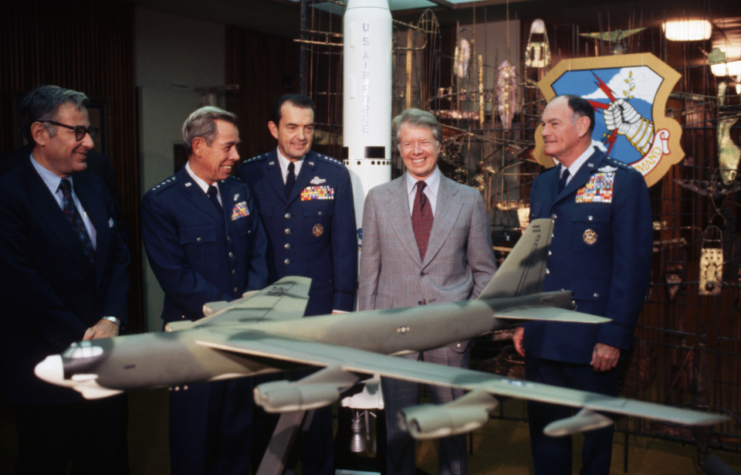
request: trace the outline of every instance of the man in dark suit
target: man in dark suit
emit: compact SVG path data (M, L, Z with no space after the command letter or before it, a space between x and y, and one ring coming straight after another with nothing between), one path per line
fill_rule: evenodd
M192 113L183 125L183 136L189 159L185 167L147 192L142 203L143 237L150 264L166 296L162 317L165 323L203 318L203 304L216 301L230 301L241 297L245 292L263 288L267 283L267 240L247 185L229 174L239 158L236 148L240 140L236 115L214 107L203 107ZM170 394L170 447L172 474L200 474L204 473L237 474L250 473L253 378L236 379L174 388Z
M48 384L34 376L34 366L48 355L63 352L74 341L115 337L127 321L126 310L129 254L118 232L113 201L101 179L82 173L97 130L90 127L83 93L46 85L31 92L21 103L27 140L34 145L31 152L17 168L0 178L0 263L4 277L0 293L3 304L0 323L0 350L2 397L11 405L15 418L19 444L16 473L63 474L71 457L75 473L127 473L125 438L124 398L120 396L94 401L85 401L73 390Z
M618 392L619 361L621 352L629 349L633 332L649 282L652 253L652 219L647 186L641 174L622 162L611 158L592 146L591 140L595 113L588 101L576 96L562 96L550 101L543 114L542 121L545 152L561 163L540 174L533 183L530 196L531 220L550 217L555 223L543 288L544 292L566 289L573 291L578 311L611 318L611 322L600 325L532 322L518 328L514 338L517 351L525 357L527 379L534 381L615 396ZM551 422L571 415L571 408L542 403L530 402L528 406L532 452L536 474L571 474L572 454L571 437L551 438L543 434L544 427ZM610 471L613 426L585 433L582 474L605 475Z
M128 245L130 237L130 230L123 215L121 194L118 185L114 168L109 157L94 150L89 150L87 154L86 161L87 167L79 173L88 174L99 177L104 183L114 202L118 230L124 242ZM13 151L0 155L0 176L4 175L26 161L31 154L33 149L33 144L27 142L27 144Z
M300 94L283 95L273 103L268 129L278 142L277 149L249 160L240 166L238 176L247 182L253 191L261 217L269 238L268 254L269 284L289 275L310 277L312 281L308 302L305 312L306 317L337 312L347 312L353 309L357 278L357 244L353 198L349 174L343 164L333 158L311 151L314 126L314 105L312 99ZM302 470L305 475L328 475L332 473L333 463L331 407L316 410L310 429L312 433L303 443L301 452ZM295 372L293 377L302 377L306 372Z
M373 188L366 198L363 217L363 244L360 266L358 310L388 309L475 299L489 282L496 270L488 216L481 194L473 188L459 184L443 176L437 165L442 139L442 131L435 117L427 111L408 109L393 120L394 138L407 170L405 174L389 183ZM382 383L385 405L387 436L387 474L415 475L415 442L408 433L399 429L396 419L398 411L419 403L419 384L384 377ZM438 474L443 475L465 475L467 471L466 439L464 434L441 439ZM403 356L405 358L467 368L470 360L470 348L466 341L442 348ZM429 391L432 402L438 404L448 403L463 395L463 391L431 386Z

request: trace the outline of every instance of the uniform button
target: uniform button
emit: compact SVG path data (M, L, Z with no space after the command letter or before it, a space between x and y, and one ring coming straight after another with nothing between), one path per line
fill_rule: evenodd
M588 220L591 221L593 220L593 216L589 215L591 216L588 216Z
M229 252L228 255L229 258L233 258L234 256L233 252Z
M284 246L285 249L290 249L291 247L290 243L286 243Z
M551 218L554 219L558 218L556 217L558 216L554 213L555 214L552 214Z
M288 265L290 264L290 260L289 259L285 259L284 262L287 266Z
M550 273L549 269L546 268L546 269L545 273L548 274Z
M288 228L286 228L284 232L285 232L286 235L290 235L291 234L291 230Z
M237 272L236 269L233 269L231 272L232 275L236 275Z
M422 305L425 303L422 301L418 301L418 305Z
M203 239L199 236L200 237L197 237L196 241L199 242L203 241L201 240Z
M598 298L599 296L599 294L598 293L594 293L594 298Z
M420 276L423 276L421 277L425 276L425 273L424 272L420 272Z
M555 235L556 234L552 233L551 238L555 237Z
M552 255L552 251L549 250L548 253L549 256Z
M284 215L285 219L290 219L291 217L290 213L287 213Z
M233 290L234 294L238 294L239 293L238 288L234 288Z
M322 211L318 211L318 215L321 216L322 215Z
M227 235L226 240L228 241L232 240L231 239L230 235Z

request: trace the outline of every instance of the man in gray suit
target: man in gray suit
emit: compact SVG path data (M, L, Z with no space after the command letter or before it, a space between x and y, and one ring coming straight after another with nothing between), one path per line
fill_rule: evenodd
M410 108L394 119L393 128L395 143L402 156L407 172L399 178L369 191L365 202L363 220L363 241L361 253L359 281L359 310L398 308L460 301L476 298L496 271L488 216L480 192L443 177L437 165L442 139L442 130L432 113ZM387 424L387 475L413 475L415 471L414 441L407 433L398 429L396 414L400 409L417 404L419 399L419 384L384 378L382 382ZM467 471L465 434L440 440L439 475L465 475ZM470 356L468 342L461 342L444 348L402 356L406 358L459 367L468 367ZM447 403L463 395L463 391L431 386L429 391L433 404Z

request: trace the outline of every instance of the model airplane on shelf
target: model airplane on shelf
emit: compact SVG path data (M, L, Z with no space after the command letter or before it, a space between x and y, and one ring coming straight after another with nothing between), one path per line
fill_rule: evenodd
M170 323L164 333L150 333L74 343L61 355L50 356L36 366L36 375L45 381L77 390L87 399L103 398L130 389L182 386L193 383L248 376L310 366L324 369L296 382L279 381L260 384L254 391L255 403L271 413L313 409L334 403L347 390L363 379L374 374L422 383L462 388L470 391L464 397L443 406L423 405L409 408L399 413L400 423L416 438L434 438L467 432L484 425L498 403L494 396L515 397L583 408L575 416L553 423L545 429L546 434L557 436L608 426L613 421L600 412L634 416L688 425L708 425L727 420L723 416L561 388L469 370L398 358L391 356L426 350L462 341L528 320L543 320L600 324L608 319L575 312L571 291L541 293L553 223L546 219L533 221L497 273L476 300L388 310L378 310L303 318L311 279L288 276L262 290L249 293L237 301L206 303L202 320Z

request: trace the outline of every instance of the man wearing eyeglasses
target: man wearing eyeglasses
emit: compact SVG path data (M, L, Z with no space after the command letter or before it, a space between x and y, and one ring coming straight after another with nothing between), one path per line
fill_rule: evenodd
M19 445L16 473L64 474L71 457L75 473L127 473L125 399L121 396L86 402L76 391L46 383L34 376L34 366L48 355L64 352L72 342L109 338L117 335L127 322L126 310L129 254L118 232L112 198L99 178L81 173L87 166L86 159L96 133L90 126L83 93L53 86L45 86L31 92L21 103L22 124L32 151L20 165L0 179L0 266L3 284L0 288L0 388L3 399L10 404L15 418Z

